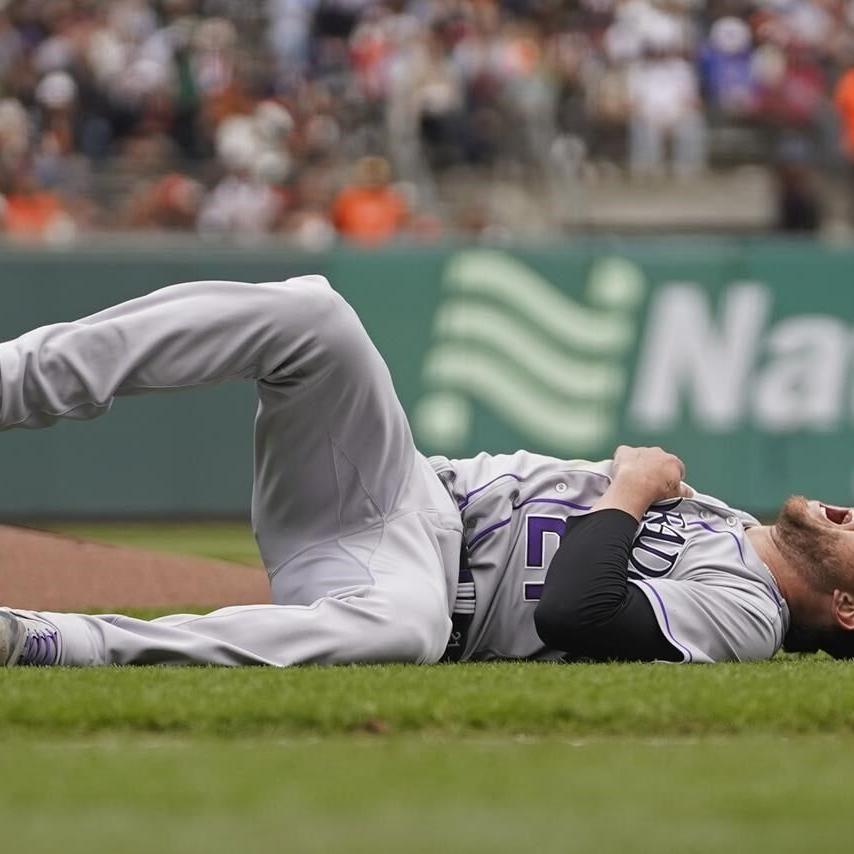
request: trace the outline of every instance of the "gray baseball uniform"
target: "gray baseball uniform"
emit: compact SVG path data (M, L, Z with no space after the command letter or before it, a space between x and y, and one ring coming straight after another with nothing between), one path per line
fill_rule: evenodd
M256 380L259 399L256 421L253 525L272 588L273 605L226 608L205 616L176 615L149 622L116 615L42 614L61 630L61 663L84 665L160 662L229 664L376 661L434 662L442 656L451 629L450 610L456 594L461 538L460 513L425 458L417 452L387 368L353 311L322 277L309 276L278 283L197 282L172 286L75 322L42 327L0 346L0 428L48 426L58 418L93 418L109 410L114 397L242 378Z
M0 346L0 429L47 426L59 418L93 418L109 410L114 397L243 378L255 380L258 393L252 511L255 534L271 581L273 605L226 608L207 615L175 615L148 622L117 615L40 614L61 629L61 664L136 663L292 664L306 662L438 661L446 649L453 611L472 619L466 636L450 636L462 658L560 657L539 642L532 614L567 515L586 512L608 484L609 463L564 462L523 452L510 456L481 455L471 460L426 459L417 452L387 369L352 310L321 277L308 276L277 283L198 282L172 286L72 323L44 326ZM664 633L689 661L767 658L781 645L789 614L773 579L743 535L756 521L700 494L693 499L651 509L640 526L632 555L632 579L648 596ZM472 575L458 576L464 525Z
M549 564L564 530L566 517L586 513L610 484L611 462L563 461L522 451L509 456L481 454L470 460L430 459L435 469L450 490L462 512L471 576L459 586L457 611L474 615L466 637L462 641L461 659L523 658L550 659L561 655L545 647L536 633L533 616ZM767 659L781 647L790 615L773 576L752 548L744 530L759 523L753 517L697 492L692 499L674 500L651 507L639 525L631 555L629 579L643 591L652 606L662 631L688 662Z

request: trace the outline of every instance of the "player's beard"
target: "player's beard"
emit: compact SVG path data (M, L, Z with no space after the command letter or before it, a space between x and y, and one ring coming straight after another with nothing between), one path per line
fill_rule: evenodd
M841 545L839 534L832 529L823 525L809 514L806 499L802 496L791 496L782 507L775 524L775 541L782 552L805 581L814 589L828 593L838 588L846 589L850 584Z

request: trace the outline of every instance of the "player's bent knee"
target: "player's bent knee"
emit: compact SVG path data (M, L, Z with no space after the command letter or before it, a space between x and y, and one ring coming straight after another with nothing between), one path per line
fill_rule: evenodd
M305 326L309 328L316 328L335 309L340 298L332 289L327 279L322 276L311 275L286 280L274 293L278 298L275 304L270 307L270 313L273 318L282 313L284 321L292 320L294 313L298 313Z
M272 292L272 302L262 307L271 321L284 331L291 327L296 314L299 319L299 326L313 334L317 341L325 348L332 348L352 329L361 330L361 325L355 313L344 298L334 290L326 278L318 275L310 275L287 280Z

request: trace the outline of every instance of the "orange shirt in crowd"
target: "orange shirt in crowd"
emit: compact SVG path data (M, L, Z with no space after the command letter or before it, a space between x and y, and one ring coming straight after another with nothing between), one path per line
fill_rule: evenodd
M352 186L343 190L334 201L332 209L333 222L340 233L349 239L359 242L376 245L392 238L403 226L407 213L405 203L401 195L389 187Z
M23 194L10 194L6 199L6 204L3 210L3 218L0 222L1 230L11 235L26 237L42 236L54 220L63 211L62 206L58 198L49 192L36 192Z
M841 118L844 147L849 156L854 157L854 67L843 75L838 82L835 90L834 99Z

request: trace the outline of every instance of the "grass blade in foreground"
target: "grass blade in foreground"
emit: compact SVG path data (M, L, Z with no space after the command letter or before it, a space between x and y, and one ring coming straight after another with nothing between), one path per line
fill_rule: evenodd
M669 736L726 733L837 733L854 731L854 667L846 663L811 657L791 658L755 664L675 667L663 665L559 665L514 663L421 667L403 665L330 668L254 669L177 668L25 669L0 672L0 726L4 732L87 733L126 731L207 733L234 736L261 734L329 734L353 731L520 734Z

